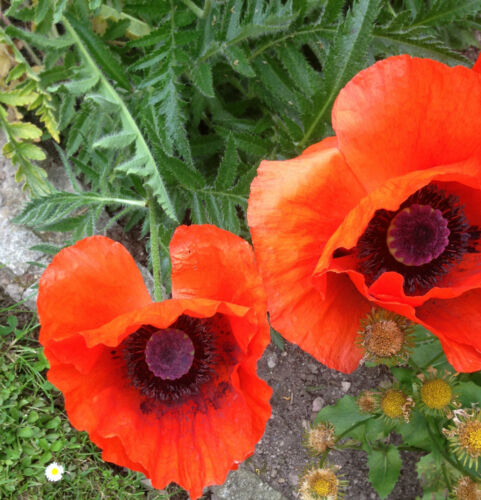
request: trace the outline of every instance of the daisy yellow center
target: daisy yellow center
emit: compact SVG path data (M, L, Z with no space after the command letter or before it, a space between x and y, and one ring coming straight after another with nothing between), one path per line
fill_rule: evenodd
M407 398L402 391L391 389L386 392L382 398L381 403L381 407L383 412L387 417L392 418L399 418L403 416L403 407L406 402Z
M402 347L404 339L404 334L394 320L382 320L375 323L366 329L364 345L368 352L381 357L389 357L399 353Z
M452 396L452 391L450 385L445 380L439 379L435 379L426 381L421 388L421 398L428 408L440 410L446 407L451 402Z
M329 494L330 490L331 483L328 479L320 478L314 482L312 488L318 495L322 496L326 496Z
M477 457L481 455L481 422L477 420L473 421L469 421L464 424L460 432L460 436L459 438L462 445L470 456Z
M57 475L59 472L60 471L56 468L54 468L50 471L52 475Z

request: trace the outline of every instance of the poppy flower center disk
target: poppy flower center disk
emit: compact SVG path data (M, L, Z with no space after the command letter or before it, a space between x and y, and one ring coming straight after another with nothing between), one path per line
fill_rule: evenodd
M193 342L190 338L184 331L170 328L170 329L159 330L152 335L146 345L145 350L145 360L149 369L155 376L165 380L176 380L188 373L193 363L195 350Z
M392 219L387 232L387 243L389 251L395 260L406 266L420 266L428 263L440 256L448 245L450 232L448 228L448 221L443 216L441 210L435 209L428 205L413 204L402 210Z

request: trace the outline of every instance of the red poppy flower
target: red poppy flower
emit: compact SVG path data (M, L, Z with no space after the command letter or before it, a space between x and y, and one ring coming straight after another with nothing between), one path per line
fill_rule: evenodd
M203 486L224 482L228 471L252 454L269 418L271 389L256 374L256 363L269 341L264 290L256 269L251 246L236 236L212 226L181 226L175 232L171 245L173 299L158 303L152 302L133 259L122 245L102 236L86 238L56 255L40 280L38 309L41 326L40 339L50 364L48 379L64 393L67 414L74 427L88 432L91 440L101 448L104 460L144 473L158 489L173 481L185 488L193 498L201 497Z
M469 372L481 369L481 259L479 242L481 219L481 74L463 67L451 68L435 61L399 56L381 61L356 75L340 93L333 107L332 120L336 135L310 147L298 157L288 161L263 161L251 188L248 215L256 256L267 292L271 323L282 334L330 367L346 372L354 371L363 353L354 343L361 320L374 305L391 310L425 326L439 337L449 361L459 371Z

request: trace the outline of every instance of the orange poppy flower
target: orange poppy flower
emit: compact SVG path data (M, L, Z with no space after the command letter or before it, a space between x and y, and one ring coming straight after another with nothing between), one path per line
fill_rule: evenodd
M480 62L473 70L405 56L395 56L379 62L355 76L340 93L333 107L332 120L336 135L306 149L299 157L285 161L263 161L251 186L248 215L256 257L266 289L271 323L284 336L330 367L346 372L354 371L363 353L355 342L361 319L376 305L405 316L424 326L438 336L450 363L459 371L469 372L481 369L481 259L479 242L481 221L481 88Z
M271 389L256 374L256 364L269 341L265 296L256 268L251 247L237 236L212 226L181 226L175 232L171 245L173 299L153 304L132 257L122 245L102 236L87 238L59 252L40 279L38 310L41 325L40 340L50 364L48 380L64 393L66 410L73 427L88 432L92 441L103 450L102 456L105 460L144 473L156 488L163 488L172 480L188 490L192 498L199 498L205 485L223 483L229 470L253 453L255 445L262 435L271 412L269 404Z

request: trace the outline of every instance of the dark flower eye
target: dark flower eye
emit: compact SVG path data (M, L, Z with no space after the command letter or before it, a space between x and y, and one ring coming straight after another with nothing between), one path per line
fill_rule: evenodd
M130 384L142 394L141 410L148 413L154 410L160 414L173 404L179 405L189 402L196 402L200 407L217 406L218 388L220 383L228 381L233 367L239 362L241 351L235 340L228 318L218 313L213 318L194 318L183 314L167 329L159 329L149 325L143 326L126 338L115 352L116 357L119 353L125 362L126 374ZM218 374L221 365L223 375Z
M457 371L469 372L481 370L481 245L481 153L479 131L481 127L481 57L472 69L447 66L435 61L402 55L385 59L360 72L340 91L332 108L332 124L335 135L309 147L298 157L280 161L263 160L251 185L247 216L257 260L267 293L271 325L282 335L331 368L351 373L358 365L364 353L356 344L357 335L362 321L373 307L387 310L423 326L439 337L449 361Z
M404 277L404 290L407 295L422 295L435 286L441 286L443 277L450 269L461 261L466 253L478 253L477 246L481 230L476 226L471 226L464 211L464 207L459 198L440 189L433 183L416 192L403 202L398 211L378 210L359 239L355 248L359 269L365 276L367 284L371 285L385 271L396 271Z
M152 302L134 261L122 245L100 236L87 238L59 252L42 276L39 289L38 308L41 326L40 339L50 363L49 380L63 392L68 417L74 427L88 432L91 440L101 448L103 459L145 474L156 488L161 489L172 481L187 489L192 498L199 498L205 485L223 483L228 471L251 454L263 433L270 411L269 401L272 391L256 374L256 363L269 342L265 297L251 247L237 236L212 226L181 226L175 231L171 245L173 299L160 302Z

